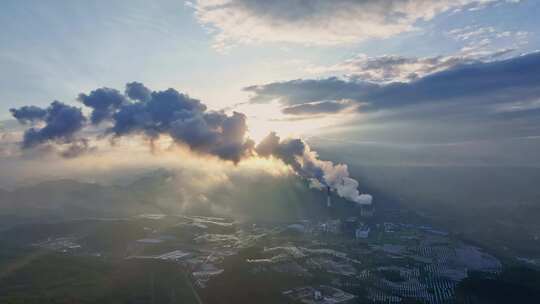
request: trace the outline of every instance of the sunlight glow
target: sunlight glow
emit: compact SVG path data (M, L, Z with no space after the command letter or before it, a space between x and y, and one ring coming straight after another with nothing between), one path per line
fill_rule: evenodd
M308 117L302 116L298 116L286 115L281 112L281 107L276 102L265 104L247 104L239 106L236 110L245 113L248 117L248 124L249 128L248 133L249 137L258 143L272 131L276 132L278 136L283 138L294 137L305 137L317 134L322 134L326 128L346 122L354 118L358 119L358 113L355 115L349 112L345 112L337 114L317 115L312 115Z

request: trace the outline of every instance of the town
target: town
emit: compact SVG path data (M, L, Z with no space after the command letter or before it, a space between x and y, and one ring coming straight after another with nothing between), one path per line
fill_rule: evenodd
M424 303L453 303L455 286L473 270L495 275L503 269L500 261L480 248L466 243L430 226L399 222L380 221L374 216L375 210L369 205L355 216L314 220L304 220L288 223L271 223L239 222L232 219L200 216L172 216L145 214L132 219L122 219L122 223L136 223L142 237L134 239L125 239L124 250L110 251L97 251L89 245L83 234L73 234L47 238L32 245L72 255L88 255L105 258L114 256L129 260L156 260L179 265L187 272L195 289L202 297L212 289L212 282L230 276L244 276L254 279L280 274L295 279L291 286L280 286L273 292L282 299L294 303L358 303L362 300L377 303L399 303L406 299L415 299ZM242 255L242 274L226 272L228 260ZM247 255L243 252L250 248L257 248Z

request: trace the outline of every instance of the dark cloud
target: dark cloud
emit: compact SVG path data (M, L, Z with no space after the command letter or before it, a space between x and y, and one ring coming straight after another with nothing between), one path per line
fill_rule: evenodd
M206 106L199 101L172 89L151 92L150 96L143 98L136 97L129 91L135 87L141 89L144 85L129 83L126 90L133 102L127 102L125 96L113 89L103 88L92 91L89 95L81 94L78 99L94 110L91 115L93 124L106 121L113 125L104 132L116 138L133 135L145 135L152 140L161 135L168 135L178 144L187 146L194 152L213 156L236 163L245 158L258 154L263 157L275 157L291 167L298 175L318 185L322 184L332 188L338 195L358 203L366 203L365 196L361 196L357 190L358 182L350 177L345 165L320 160L315 152L301 139L290 139L282 140L273 132L256 147L254 142L246 136L248 129L245 115L234 111L231 116L223 112L207 111ZM63 157L75 157L94 149L90 147L88 138L76 133L82 129L86 119L80 109L55 101L47 108L44 120L45 125L42 129L30 128L24 134L23 148L51 146L55 150L53 144L70 144L60 152ZM11 112L22 113L20 109Z
M255 143L245 137L248 130L245 114L235 112L231 115L221 112L208 111L205 105L198 100L172 89L151 92L142 84L133 82L127 84L126 91L132 101L117 90L108 88L95 89L88 94L80 94L78 99L86 106L93 110L90 117L92 124L108 121L112 126L106 130L106 134L110 134L116 138L139 134L154 139L161 135L168 135L179 144L188 146L193 151L216 156L222 159L237 162L253 153ZM45 110L31 106L11 110L13 116L23 123L28 121L43 120L46 125L42 128L31 128L25 131L22 147L28 148L43 144L70 144L59 153L65 157L74 157L89 150L88 139L76 135L83 127L86 119L79 108L66 105L55 101Z
M255 94L249 99L253 103L266 103L277 99L281 104L289 106L327 100L336 100L349 99L359 101L370 92L376 90L380 86L372 83L343 80L335 77L323 79L300 79L283 82L279 82L263 85L259 85L247 87L244 90Z
M140 101L122 106L112 115L114 125L111 130L115 135L120 136L132 133L144 133L150 136L156 136L171 129L172 123L180 119L186 119L192 117L197 114L201 114L206 110L206 106L198 100L190 98L188 95L182 94L173 89L169 89L165 91L151 92L150 99L144 102Z
M114 113L112 117L113 117L114 125L109 131L118 136L126 135L132 133L139 133L144 131L145 133L153 135L157 135L155 131L150 132L149 130L153 127L153 122L149 112L147 112L146 105L145 103L134 103L132 104L128 104L123 106Z
M465 65L430 75L410 83L393 83L379 88L367 96L370 109L378 109L403 106L417 103L455 101L465 101L469 103L479 102L484 103L497 103L526 100L540 96L540 52L505 60L483 63L477 63Z
M242 158L250 155L253 148L253 142L244 138L247 131L246 116L235 111L232 116L228 116L224 113L212 112L207 115L197 115L175 121L171 126L170 133L171 137L177 141L187 144L190 148L196 151L203 152L215 155L223 159L239 162Z
M224 117L221 126L221 134L220 139L214 149L214 152L221 157L226 159L230 159L237 162L243 157L248 156L251 152L255 143L250 140L245 141L244 138L248 129L245 115L234 111L232 116Z
M169 90L153 92L151 96L151 100L146 105L147 110L156 124L162 126L168 126L172 122L178 119L187 118L191 117L195 113L201 113L206 110L206 106L196 99L192 99L187 95L180 93L173 89L167 89Z
M299 115L313 115L327 113L337 113L342 111L346 109L351 106L351 102L343 101L324 101L320 102L308 103L283 108L282 111L284 114Z
M314 179L325 185L329 184L325 179L323 170L320 165L315 163L317 160L317 155L310 155L310 151L308 145L301 139L296 138L294 139L287 139L281 142L274 152L274 155L289 165L302 176L309 179Z
M210 112L199 100L192 98L173 89L152 92L141 83L131 82L126 85L126 93L133 102L127 102L127 98L118 91L113 89L104 88L93 91L88 95L81 94L79 98L86 105L94 109L92 113L92 120L95 124L107 119L113 125L107 132L116 137L120 137L135 134L141 134L151 138L155 138L162 134L171 136L177 143L187 146L194 151L214 155L222 159L237 162L249 155L253 148L253 143L245 138L247 130L246 118L244 114L235 112L230 116L222 112Z
M90 92L90 94L88 95L82 93L78 96L78 100L82 102L84 105L93 109L91 116L91 122L94 124L98 124L104 120L110 117L114 111L120 107L121 105L126 103L126 97L117 90L109 88L101 88Z
M253 145L245 137L247 130L246 118L243 114L235 112L230 116L222 112L208 112L206 106L199 101L177 91L173 89L169 90L152 92L147 100L132 103L121 106L112 116L113 127L108 131L117 137L133 134L143 134L152 138L164 133L172 137L176 142L186 145L194 151L214 155L225 160L230 160L236 162L249 155ZM133 86L128 83L128 88Z
M246 118L244 114L234 112L232 116L227 116L221 113L214 113L210 115L201 116L200 120L204 127L200 129L205 131L199 135L198 141L206 144L208 150L224 159L228 159L237 162L243 157L248 156L251 152L253 145L252 141L244 139L247 129ZM216 119L217 116L222 116L218 119Z
M10 111L13 117L17 119L20 123L25 124L29 122L41 121L45 119L47 112L46 110L39 107L33 106L24 106L16 110L15 108L10 109Z
M381 110L397 109L412 106L426 105L439 106L456 103L460 105L460 110L465 112L481 105L485 106L520 101L528 101L536 99L540 96L540 53L533 53L505 60L486 62L480 62L460 65L450 69L432 74L407 83L395 82L387 84L379 84L358 80L348 80L333 78L310 80L295 80L248 87L244 90L254 93L251 99L251 103L260 103L278 100L290 114L300 113L307 114L302 111L296 111L293 109L304 109L300 105L310 108L311 103L318 102L322 100L336 100L349 99L362 104L361 111L370 112ZM433 115L445 113L431 109ZM330 106L328 113L336 112Z
M315 169L318 166L313 166L311 161L304 157L305 153L309 151L308 145L302 140L297 138L295 139L289 139L281 140L279 136L274 132L272 132L267 136L256 146L256 150L259 156L268 157L272 156L283 161L285 164L289 165L299 174L305 178L315 178L320 182L325 184L321 168Z
M208 150L217 142L219 137L217 129L211 128L200 115L196 115L196 116L184 119L179 119L172 124L170 132L172 137L176 140L183 142L195 149Z
M27 130L24 134L22 146L24 148L28 148L51 141L63 143L67 143L72 141L76 132L82 129L86 120L80 108L67 105L58 101L54 101L46 110L46 114L44 118L45 126L41 128L34 127ZM15 111L17 114L20 109Z
M125 94L131 99L144 102L150 100L151 96L151 90L150 90L141 83L137 82L131 82L126 84Z
M281 160L285 163L292 166L297 172L301 172L302 165L298 158L303 156L306 150L307 144L300 139L288 139L281 141L280 137L275 132L271 132L268 136L263 139L256 147L257 154L264 157L273 156ZM312 173L304 177L311 177Z

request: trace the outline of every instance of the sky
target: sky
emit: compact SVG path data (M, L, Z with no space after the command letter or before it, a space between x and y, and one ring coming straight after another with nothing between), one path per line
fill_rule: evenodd
M157 135L165 135L195 151L236 162L244 158L274 130L279 138L300 137L314 145L332 147L336 150L376 146L397 151L394 158L379 161L401 163L400 151L421 150L441 157L430 157L430 162L488 165L539 165L540 131L540 49L539 27L540 2L531 0L392 0L386 1L356 0L278 0L120 1L31 1L4 0L0 5L0 134L3 159L39 157L52 146L63 146L60 152L64 157L105 148L105 137L114 138L141 135L153 144ZM190 117L167 116L164 109L149 122L130 116L131 126L118 118L131 102L130 111L156 113L144 103L167 102L167 97L197 113ZM29 105L35 106L33 114L13 111ZM129 86L137 86L147 97L128 92ZM217 125L207 113L222 111ZM282 149L268 153L286 159ZM53 117L56 110L66 116Z

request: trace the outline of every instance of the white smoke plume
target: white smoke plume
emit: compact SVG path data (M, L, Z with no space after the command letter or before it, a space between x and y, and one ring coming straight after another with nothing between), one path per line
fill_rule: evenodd
M372 196L368 194L360 194L358 188L359 184L358 181L350 177L347 165L343 164L335 164L330 161L320 160L317 152L312 150L307 143L300 139L287 139L282 141L273 131L255 148L259 155L264 157L273 156L281 160L292 167L296 173L310 181L310 186L321 190L327 187L336 192L339 196L343 198L361 205L370 205L372 202Z

